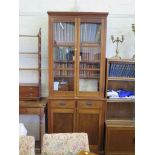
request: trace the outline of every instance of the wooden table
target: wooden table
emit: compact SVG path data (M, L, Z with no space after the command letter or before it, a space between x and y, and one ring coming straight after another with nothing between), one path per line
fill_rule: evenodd
M39 128L40 134L40 150L41 152L42 140L44 132L44 126L45 126L43 118L45 114L45 107L47 103L47 99L45 98L40 99L42 100L36 101L19 101L19 114L34 115L39 115L40 125L40 130Z

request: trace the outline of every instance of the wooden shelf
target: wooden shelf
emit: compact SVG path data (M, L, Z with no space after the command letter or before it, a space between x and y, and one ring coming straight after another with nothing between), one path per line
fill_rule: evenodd
M99 64L101 62L97 61L90 61L92 62L86 61L80 61L80 63L84 63L93 64Z
M108 120L104 123L106 123L106 125L111 126L118 126L116 127L120 126L124 126L122 127L127 126L135 126L135 121L133 120Z
M58 61L54 61L54 63L74 63L74 61L68 61L60 60L56 60Z
M67 71L65 70L69 71L73 71L75 69L71 68L54 68L54 71L61 70Z
M19 83L19 86L39 86L39 83Z
M75 45L74 44L76 43L72 42L54 42L54 46L56 46L57 48L57 46L70 47L74 47ZM74 50L74 49L73 48L73 50Z
M19 37L38 37L38 35L19 35Z
M19 52L19 54L34 54L38 55L38 53L36 52Z
M19 70L34 70L38 71L40 69L38 68L19 68Z
M99 79L101 77L97 77L85 76L83 77L81 76L78 78L83 79Z
M84 42L80 43L80 46L85 47L100 47L102 45L100 43L90 42Z
M54 76L54 78L74 78L74 76Z
M131 103L135 102L135 99L127 98L111 98L106 100L108 101L106 102L133 102Z
M111 62L114 63L127 63L127 64L131 63L135 63L135 60L133 59L107 59L108 63L110 62L111 64Z
M87 68L81 69L80 67L80 71L100 71L100 69L92 68Z
M111 80L112 81L116 81L114 80L119 81L135 81L135 78L125 77L108 77L109 82Z

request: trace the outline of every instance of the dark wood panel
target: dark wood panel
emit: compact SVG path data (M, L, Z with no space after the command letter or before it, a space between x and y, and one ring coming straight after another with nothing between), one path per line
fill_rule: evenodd
M70 113L54 113L53 116L53 133L66 133L73 132L74 125L73 122L74 118L74 114Z
M106 130L106 148L105 146L106 155L109 154L127 154L134 153L135 151L135 132L134 127L107 127Z
M135 130L134 121L115 121L110 120L112 121L106 121L106 134L105 151L105 155L134 155L135 151Z
M99 118L98 114L93 114L81 113L83 114L79 114L78 130L80 132L84 132L88 133L89 143L90 145L94 145L98 143L99 135Z
M124 102L126 103L122 102L107 102L107 106L106 119L126 119L133 120L134 118L135 109L135 105L134 102Z
M102 110L104 102L103 101L95 100L90 100L86 99L88 100L78 100L77 109L78 107L77 114L77 131L80 132L85 132L89 135L88 136L90 148L91 151L94 152L101 150L101 144L103 147L103 143L101 139L103 130L102 126L102 122L104 119L102 113L103 112Z

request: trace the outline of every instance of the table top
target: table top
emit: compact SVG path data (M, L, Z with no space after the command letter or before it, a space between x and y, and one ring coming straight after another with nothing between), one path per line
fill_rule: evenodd
M30 108L41 108L46 106L47 102L47 98L42 98L41 100L33 101L19 101L19 107L21 108L25 107Z

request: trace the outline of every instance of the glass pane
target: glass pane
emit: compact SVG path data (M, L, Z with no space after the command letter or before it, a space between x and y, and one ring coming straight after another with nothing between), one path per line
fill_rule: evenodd
M100 69L100 61L101 53L100 49L101 33L101 24L95 23L81 23L80 30L80 39L81 43L80 52L80 59L79 74L80 78L79 83L79 91L90 92L97 92L99 91Z
M54 91L74 91L74 54L75 56L74 47L74 41L75 27L74 23L64 23L60 22L62 23L54 23L54 49L53 58L54 64L53 68L54 72L54 83L53 88L54 86Z
M75 32L75 24L70 22L71 23L67 22L63 23L65 22L60 22L58 23L54 23L54 28L53 26L54 30L54 40L57 42L65 42L63 43L70 42L74 42L75 36L74 38L75 34L74 36Z
M74 91L74 62L73 60L74 56L74 52L73 47L64 47L60 46L62 47L55 47L54 50L54 90L57 91Z
M81 42L86 42L95 43L99 43L101 39L101 24L91 23L81 23L80 30L80 36L81 36L80 38Z

